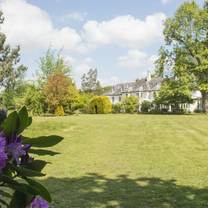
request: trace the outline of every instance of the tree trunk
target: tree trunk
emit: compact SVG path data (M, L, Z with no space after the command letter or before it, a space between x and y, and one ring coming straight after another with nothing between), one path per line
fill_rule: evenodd
M203 112L208 113L208 92L201 92L202 96L202 108Z

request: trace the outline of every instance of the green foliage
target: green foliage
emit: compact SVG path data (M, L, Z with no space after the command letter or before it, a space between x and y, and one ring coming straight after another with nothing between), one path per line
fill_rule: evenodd
M26 150L27 145L23 145L25 138L21 135L24 130L32 124L32 118L28 116L28 113L26 107L23 107L19 112L15 111L10 114L2 122L0 126L1 128L1 142L4 138L6 147L2 149L1 145L1 153L7 154L6 163L4 167L1 166L0 177L0 184L1 190L0 192L2 196L0 202L0 208L2 205L6 205L6 207L17 208L22 208L29 207L34 197L39 196L43 198L49 202L52 200L50 194L46 188L38 182L33 179L33 177L41 177L46 176L41 171L44 166L44 161L39 160L31 159L29 155L29 151L30 147ZM18 148L21 148L21 151L25 151L25 155L18 155L17 151L16 146L13 146L13 151L16 152L15 156L7 150L12 147L9 145L16 145L19 144ZM39 143L39 138L35 138L35 144ZM18 164L15 159L20 159L20 163ZM12 196L5 191L10 189L9 193L12 193ZM32 141L33 139L28 138L27 141ZM62 140L58 138L58 143Z
M69 88L68 90L68 94L66 100L66 101L63 105L65 112L70 114L77 110L81 107L79 102L80 100L80 94L78 90L73 82L70 82Z
M160 52L160 57L157 62L157 68L159 73L165 75L171 76L177 78L188 77L191 83L193 88L201 91L202 95L202 103L204 111L208 111L208 47L208 14L207 9L198 5L194 1L184 3L180 6L173 17L166 20L165 25L164 33L165 39L165 44Z
M12 48L10 46L6 44L6 36L2 33L0 33L0 58L1 56L0 63L0 86L3 87L8 90L14 90L17 83L21 82L24 74L27 69L25 66L21 65L18 64L20 60L20 49L19 45L17 48L10 49ZM3 24L4 21L3 14L0 10L0 24Z
M146 113L150 111L152 107L152 102L148 101L143 101L141 105L141 112L142 112Z
M128 96L130 97L125 97L122 101L123 108L126 113L136 113L138 111L139 103L138 97L134 96Z
M192 94L188 83L183 79L179 79L175 80L171 79L166 79L163 83L160 90L158 95L155 100L156 103L159 104L170 105L174 108L173 109L179 110L180 109L179 105L185 103L192 103L193 101L191 95L192 97Z
M39 79L40 83L44 83L51 74L58 72L60 72L66 75L69 75L71 71L71 69L69 65L64 59L61 55L60 52L56 52L56 51L49 48L46 52L44 56L40 58L40 66Z
M2 107L6 107L6 109L10 110L14 110L15 108L14 92L11 90L4 90L1 94L1 103Z
M23 96L23 101L24 105L28 108L29 112L31 112L32 115L41 115L44 111L45 105L44 96L42 92L39 88L34 85L28 85L25 90L24 97Z
M83 75L81 79L81 87L82 91L88 93L92 93L96 95L101 95L103 92L103 90L101 86L99 81L97 79L97 69L90 69L88 73L84 74Z
M123 111L123 107L122 103L117 103L113 105L112 108L112 112L116 114L118 113L122 113Z
M111 113L112 111L112 105L108 97L104 96L96 96L94 97L93 97L89 104L89 112L93 114L104 114Z
M62 105L58 105L55 109L55 115L58 116L64 116L65 115L63 106Z
M64 74L61 72L55 72L49 76L43 88L43 92L45 97L45 101L53 110L54 111L56 107L60 105L63 106L67 101L70 96L70 92L69 90L72 83L72 80Z
M90 102L94 96L92 93L85 93L81 92L79 95L76 105L75 106L77 111L77 108L80 112L85 113L89 113L89 106Z

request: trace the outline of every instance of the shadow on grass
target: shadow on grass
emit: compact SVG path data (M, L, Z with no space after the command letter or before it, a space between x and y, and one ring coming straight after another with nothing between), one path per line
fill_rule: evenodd
M208 188L202 189L186 186L177 185L174 180L162 180L158 178L142 178L134 179L130 178L126 175L121 175L113 179L97 174L89 174L83 177L70 179L66 178L61 179L55 178L49 178L41 183L46 185L50 191L54 200L52 206L52 207L67 208L93 208L97 207L116 208L203 208L208 207Z

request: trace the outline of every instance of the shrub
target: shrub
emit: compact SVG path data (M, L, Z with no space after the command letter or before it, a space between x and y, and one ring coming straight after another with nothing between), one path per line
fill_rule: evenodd
M62 105L58 105L55 109L55 115L58 116L64 116L65 115L64 110Z
M203 110L201 109L196 109L195 108L194 113L203 113Z
M44 101L44 97L41 90L35 86L33 85L27 87L25 94L23 98L23 102L26 107L28 108L29 112L33 115L39 115L43 113L44 111L44 107L45 103Z
M15 109L15 105L14 96L15 93L10 90L6 90L2 92L1 97L1 102L2 106L7 108L9 110L13 110Z
M149 101L143 101L141 105L141 112L149 112L150 111L152 107L152 103Z
M104 96L96 96L92 98L89 104L89 113L96 114L102 114L111 113L112 111L112 105L108 97Z
M128 96L130 97L125 97L122 102L122 106L125 112L128 113L134 113L138 111L139 102L138 97L134 96Z
M121 113L123 108L123 107L121 103L116 103L118 104L114 104L112 107L112 112L116 114L117 113Z

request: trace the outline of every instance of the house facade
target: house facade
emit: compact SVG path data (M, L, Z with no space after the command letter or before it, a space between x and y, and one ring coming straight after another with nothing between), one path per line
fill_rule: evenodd
M144 101L148 101L152 102L155 98L159 91L162 83L164 79L160 77L152 78L150 73L149 72L146 78L138 79L136 81L132 82L117 84L113 86L111 91L104 95L108 96L112 104L116 104L120 102L121 102L124 97L132 96L136 96L139 98L139 102L140 104ZM197 110L202 110L201 98L201 94L199 91L195 91L192 93L192 97L194 101L192 104L181 104L181 108L185 109L190 112L193 112ZM168 111L171 111L171 107L169 107Z

